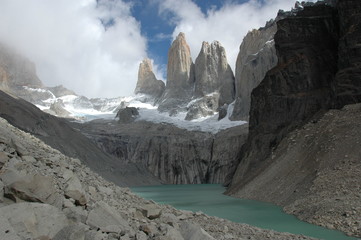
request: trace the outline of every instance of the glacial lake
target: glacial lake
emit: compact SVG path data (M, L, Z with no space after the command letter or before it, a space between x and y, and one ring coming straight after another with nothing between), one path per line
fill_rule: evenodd
M194 211L202 211L208 215L220 217L235 222L244 223L266 229L270 229L281 232L287 232L296 234L300 234L326 240L346 240L357 239L345 235L341 232L327 229L298 220L295 216L284 213L281 207L268 203L250 200L239 199L223 195L225 188L217 184L201 184L199 185L165 185L155 186L137 187L131 188L132 191L143 198L154 201L160 204L168 204L178 209Z

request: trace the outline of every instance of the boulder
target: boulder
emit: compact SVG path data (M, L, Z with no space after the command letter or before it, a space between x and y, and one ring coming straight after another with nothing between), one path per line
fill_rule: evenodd
M155 99L158 99L163 94L165 87L165 85L163 81L159 80L157 80L154 74L151 60L147 58L143 60L140 64L138 74L138 79L136 87L134 93L137 94L145 94Z
M139 112L138 112L137 108L133 107L125 107L124 109L120 109L116 115L116 118L118 118L118 122L121 123L128 123L132 122L139 116Z
M89 213L86 223L88 225L97 229L99 229L105 232L119 233L123 231L127 230L130 228L128 222L122 217L120 215L116 210L111 207L106 203L102 201L101 201L96 204L96 205Z
M184 239L191 240L213 240L215 239L211 236L203 229L199 226L189 222L185 222L180 225L180 231Z
M0 208L0 239L34 239L42 237L46 237L51 240L59 231L68 225L68 221L65 215L57 208L48 204L32 203L23 202L21 203L13 204Z
M66 197L74 199L76 204L81 205L86 205L87 201L85 194L85 192L80 181L76 175L75 174L68 180L66 189L65 190L65 195Z
M228 104L233 102L235 94L235 88L234 75L232 70L227 61L225 49L221 45L218 41L216 41L210 44L207 42L203 42L201 50L198 56L195 61L195 65L194 69L195 73L195 78L194 97L199 98L215 92L219 92L219 105Z
M14 181L10 184L5 186L5 190L4 193L6 197L11 199L16 202L20 200L31 202L36 202L47 203L52 205L56 205L60 199L60 195L56 194L56 190L54 187L54 181L52 177L44 176L38 174L34 175L30 175L23 178L19 178Z
M161 213L161 208L154 204L146 204L140 208L141 213L142 211L143 216L148 218L151 219L155 219L160 217Z
M8 155L3 152L0 152L0 171L2 168L9 159Z
M68 240L66 239L73 240L84 240L85 238L85 225L73 224L74 225L67 226L62 229L56 234L52 240Z

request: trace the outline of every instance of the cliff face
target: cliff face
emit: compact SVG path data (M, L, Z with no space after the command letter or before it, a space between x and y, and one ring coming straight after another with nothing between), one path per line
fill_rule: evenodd
M239 150L246 139L248 126L244 125L222 131L214 135L209 133L189 131L166 124L159 124L147 122L136 122L129 124L118 124L114 122L93 121L88 123L83 124L76 126L105 151L115 156L122 162L129 162L136 163L146 168L155 176L167 184L188 184L211 183L223 183L226 176L234 166L239 156Z
M251 105L249 127L249 138L246 146L247 150L239 165L232 182L231 192L235 192L261 172L268 165L263 160L269 155L271 151L287 133L303 123L321 109L328 109L331 105L331 98L332 92L331 87L337 68L338 28L336 10L328 5L318 5L313 7L307 7L295 16L278 21L278 30L275 36L276 49L279 61L278 65L267 73L265 78L258 87L254 89L251 96L252 100Z
M354 176L359 176L359 125L357 120L360 116L360 105L349 105L340 110L328 110L334 107L338 108L350 103L359 102L361 58L360 45L360 23L361 1L350 0L340 1L334 6L328 1L310 6L305 6L304 10L277 22L278 30L275 36L275 44L279 61L276 67L270 70L258 87L253 90L251 97L251 103L249 129L249 137L243 149L244 153L227 193L235 196L273 202L286 207L286 211L294 214L306 221L345 231L360 237L361 229L353 223L353 218L359 215L357 211L352 214L348 214L349 209L361 209L359 196L354 194L352 189L361 189L360 179ZM339 179L343 180L341 187Z
M235 81L236 93L236 98L234 109L231 118L233 120L237 120L246 119L249 115L251 100L251 92L263 79L268 71L276 65L278 61L274 44L274 35L277 30L277 23L274 21L260 29L250 31L245 37L242 42L236 63Z
M210 44L207 42L203 42L201 50L195 62L195 86L194 95L196 98L203 97L208 94L212 93L216 91L219 92L219 101L218 105L229 104L234 100L234 77L233 72L229 65L227 61L225 50L220 44L220 43L216 41Z
M165 85L163 81L159 80L157 80L153 72L153 69L152 64L150 59L144 59L140 64L138 74L138 79L135 91L133 92L136 94L145 94L155 99L158 99L163 94L165 87Z
M343 0L338 3L340 37L339 42L339 49L338 53L339 57L338 66L339 70L336 76L335 83L335 93L337 100L337 106L339 107L345 104L356 103L361 101L361 43L361 2L353 0Z

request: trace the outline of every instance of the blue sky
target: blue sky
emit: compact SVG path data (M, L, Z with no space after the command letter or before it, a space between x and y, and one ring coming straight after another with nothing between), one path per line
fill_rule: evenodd
M203 41L211 42L217 40L225 47L229 64L234 69L239 46L248 31L262 26L270 19L275 17L279 9L290 10L296 1L290 0L75 0L59 0L55 1L43 0L0 0L0 41L15 48L21 54L27 57L36 64L38 76L48 86L63 85L82 95L89 97L111 97L132 95L136 84L139 64L146 57L153 59L154 71L158 79L166 80L166 71L167 53L172 41L180 32L184 32L194 61L198 54Z

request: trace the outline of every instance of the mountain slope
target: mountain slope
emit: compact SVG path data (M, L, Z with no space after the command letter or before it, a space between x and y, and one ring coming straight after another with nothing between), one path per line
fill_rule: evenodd
M145 170L133 164L125 164L102 151L86 137L79 132L70 127L66 120L57 118L51 115L45 113L33 105L22 99L17 99L1 91L0 92L0 116L8 121L13 125L24 131L28 132L39 138L51 146L68 156L79 158L92 169L120 186L131 185L157 184L160 182Z

